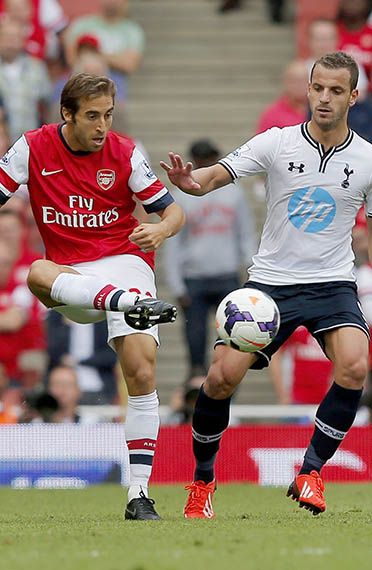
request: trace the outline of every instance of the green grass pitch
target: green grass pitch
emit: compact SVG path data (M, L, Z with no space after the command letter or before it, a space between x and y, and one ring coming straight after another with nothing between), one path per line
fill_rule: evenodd
M21 490L0 489L0 570L252 570L333 570L372 569L372 484L350 485L328 485L326 495L328 506L327 513L314 517L285 496L285 489L242 485L220 485L215 496L216 520L184 520L182 511L186 493L181 486L153 486L152 491L159 512L165 521L141 522L122 520L126 494L118 485L105 485L77 491Z

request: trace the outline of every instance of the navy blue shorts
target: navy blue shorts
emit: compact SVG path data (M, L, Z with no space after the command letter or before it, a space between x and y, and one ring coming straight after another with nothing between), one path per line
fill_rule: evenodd
M321 347L325 352L323 333L336 328L350 326L360 328L369 337L369 328L361 309L357 294L357 288L355 283L346 281L275 286L248 280L243 286L259 289L272 297L279 307L281 322L278 333L270 345L264 349L256 352L259 357L251 369L261 369L267 367L273 354L280 348L297 327L304 325L319 343Z

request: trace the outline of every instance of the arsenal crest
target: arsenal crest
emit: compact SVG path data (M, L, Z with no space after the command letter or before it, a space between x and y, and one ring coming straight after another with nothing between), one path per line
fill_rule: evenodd
M106 190L110 189L113 185L115 181L115 173L113 170L107 169L102 169L98 171L97 172L97 182L100 187L104 190Z

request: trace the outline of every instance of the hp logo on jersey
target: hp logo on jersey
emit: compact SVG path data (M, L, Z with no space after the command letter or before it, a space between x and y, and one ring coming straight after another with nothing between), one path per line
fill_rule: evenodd
M296 191L291 198L288 205L288 217L291 223L297 228L307 233L317 233L328 227L334 219L336 211L336 204L332 196L325 190L319 187L306 187Z

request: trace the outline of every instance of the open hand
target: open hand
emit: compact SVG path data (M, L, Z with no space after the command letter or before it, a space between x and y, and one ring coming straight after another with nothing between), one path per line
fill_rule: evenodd
M200 185L194 180L191 174L192 172L193 166L191 162L187 162L185 166L180 155L171 152L168 154L171 162L171 166L160 160L160 165L167 173L168 177L172 184L176 186L182 190L187 193L191 191L200 189Z

